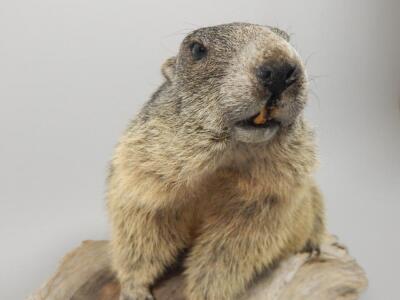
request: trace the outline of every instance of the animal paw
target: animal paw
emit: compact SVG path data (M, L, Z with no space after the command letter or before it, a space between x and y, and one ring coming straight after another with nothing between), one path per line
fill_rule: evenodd
M311 257L316 257L320 256L321 252L320 246L316 244L315 244L310 241L310 242L307 243L305 247L304 247L302 252L309 252Z
M119 300L154 300L154 298L148 288L133 288L135 289L130 289L129 291L124 289L122 291Z

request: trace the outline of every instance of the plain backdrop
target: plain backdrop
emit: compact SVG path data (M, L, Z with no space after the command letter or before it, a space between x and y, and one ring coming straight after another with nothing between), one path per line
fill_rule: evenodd
M1 0L0 5L0 255L0 299L21 300L35 290L55 269L60 258L84 239L107 239L108 231L104 194L107 165L115 143L131 118L161 82L159 67L163 61L176 53L179 44L186 33L198 27L236 21L243 21L278 26L292 34L293 43L306 62L311 82L310 99L306 114L317 130L321 163L317 177L325 196L329 230L338 235L365 269L371 284L362 299L398 299L398 273L400 266L399 216L400 208L400 6L399 0L363 1L346 0L324 1L219 1L213 0L175 1L27 0Z

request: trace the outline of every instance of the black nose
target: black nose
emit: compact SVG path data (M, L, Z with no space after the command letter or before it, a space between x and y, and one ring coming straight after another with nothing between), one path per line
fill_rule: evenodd
M298 78L298 68L296 65L287 63L272 63L264 64L260 66L256 69L256 75L264 87L268 88L273 95L277 97L288 87L295 82Z

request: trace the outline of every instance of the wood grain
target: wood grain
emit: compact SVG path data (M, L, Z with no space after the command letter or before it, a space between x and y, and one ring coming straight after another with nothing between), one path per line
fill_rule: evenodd
M338 243L334 236L327 236L321 248L321 254L300 253L286 259L273 269L259 276L254 283L240 300L335 300L349 300L358 299L360 295L367 287L367 279L363 270L349 254L346 248ZM118 282L110 268L110 259L108 241L84 241L79 247L73 250L64 257L57 271L37 292L30 296L27 300L118 300L120 288ZM157 283L153 290L153 294L157 300L186 300L182 294L184 282L184 278L179 271L171 271L164 279Z

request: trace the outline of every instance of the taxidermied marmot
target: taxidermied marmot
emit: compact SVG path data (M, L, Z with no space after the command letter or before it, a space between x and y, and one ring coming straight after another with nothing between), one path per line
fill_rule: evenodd
M214 300L235 299L244 292L256 275L290 254L307 249L317 249L324 232L323 206L321 196L312 176L316 163L313 133L304 121L302 112L307 99L307 80L303 64L297 53L289 43L287 33L275 28L243 23L233 23L195 30L183 39L178 56L167 60L161 69L166 80L146 104L130 125L117 146L111 165L107 192L108 206L112 227L112 254L113 266L122 287L121 299L128 300L152 299L151 286L176 259L183 250L188 250L184 265L187 280L186 293L188 300Z

